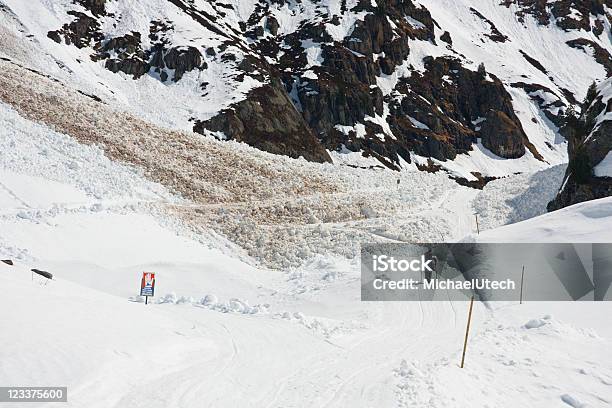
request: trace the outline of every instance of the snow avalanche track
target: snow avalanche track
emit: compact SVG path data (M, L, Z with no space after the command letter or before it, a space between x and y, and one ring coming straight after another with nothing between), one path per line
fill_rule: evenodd
M467 306L466 302L360 303L358 251L360 242L459 239L474 232L473 207L487 213L487 228L542 213L542 207L530 208L524 201L546 202L554 192L538 187L550 173L528 175L532 189L526 197L516 185L525 182L525 175L500 180L482 192L460 186L443 175L412 171L397 172L316 164L269 155L236 143L222 143L187 133L171 132L118 113L10 63L0 62L6 70L1 80L0 128L4 129L0 142L0 259L14 259L14 267L0 262L0 385L68 385L69 407L132 408L173 407L277 407L514 406L551 407L572 401L601 407L612 401L610 305L564 304L501 305L493 312L477 304L467 370L458 369ZM158 273L154 303L144 306L136 295L142 270ZM51 282L31 275L30 268L47 269L56 275ZM493 382L502 392L479 393ZM541 319L541 327L523 327L530 319ZM599 225L610 225L610 217L599 217ZM501 379L490 379L490 373L500 371ZM474 391L464 397L461 385Z

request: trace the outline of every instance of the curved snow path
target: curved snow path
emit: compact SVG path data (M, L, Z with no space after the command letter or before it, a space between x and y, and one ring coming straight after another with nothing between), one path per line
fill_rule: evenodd
M194 308L167 308L157 306L155 312L176 314L176 318L194 321L194 332L186 335L214 341L214 350L195 350L186 354L183 360L160 374L155 368L155 355L149 361L118 371L115 364L111 371L102 371L92 380L71 395L72 401L78 401L90 407L232 407L392 407L397 402L394 370L402 359L424 364L457 351L461 346L463 325L456 326L457 317L449 302L407 303L388 302L384 303L364 303L359 308L369 315L370 327L329 341L289 322L265 317L249 317L208 312ZM126 392L111 404L102 395L113 390L107 379L114 377L118 383L130 379L131 386L119 390ZM465 303L459 305L459 321L464 318ZM476 307L476 315L484 313L484 309Z

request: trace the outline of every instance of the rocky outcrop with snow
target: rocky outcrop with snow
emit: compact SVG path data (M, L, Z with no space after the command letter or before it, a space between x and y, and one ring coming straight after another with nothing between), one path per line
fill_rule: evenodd
M606 197L612 195L612 77L596 88L591 88L583 107L583 113L578 117L571 117L563 131L567 135L569 142L569 163L563 184L557 196L548 206L549 210L554 210L584 201Z
M535 2L520 0L486 3L474 0L305 0L301 2L246 0L212 1L156 0L123 2L110 0L61 0L57 2L1 0L0 44L6 57L50 75L104 101L161 125L244 142L265 151L320 162L331 162L330 152L358 152L396 170L411 163L429 171L445 170L474 184L498 174L494 163L507 159L516 161L511 170L505 165L503 174L540 169L565 161L566 145L557 132L568 106L581 99L590 81L603 79L611 73L610 8L601 1L576 0Z

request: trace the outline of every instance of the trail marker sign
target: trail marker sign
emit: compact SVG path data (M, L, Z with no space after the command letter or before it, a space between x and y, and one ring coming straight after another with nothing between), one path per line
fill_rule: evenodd
M148 296L154 296L155 280L155 273L147 272L143 272L143 275L141 281L140 296L145 296L145 303L148 303Z

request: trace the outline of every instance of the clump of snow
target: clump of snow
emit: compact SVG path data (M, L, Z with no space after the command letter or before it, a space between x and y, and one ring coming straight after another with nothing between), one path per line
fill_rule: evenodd
M572 396L568 394L564 394L559 398L565 403L570 406L574 408L582 408L586 407L586 405L581 403L575 398Z
M343 335L359 329L364 329L363 325L358 324L354 322L343 322L332 319L318 318L313 318L305 316L303 313L297 312L282 312L274 314L274 318L290 321L298 324L315 333L321 335L326 338L330 338Z
M532 329L539 328L547 324L548 323L546 319L531 319L533 320L530 320L523 326L527 329Z
M247 300L237 298L233 298L226 302L220 302L216 296L210 294L196 300L193 296L177 296L176 293L169 293L156 299L152 303L159 304L188 305L195 306L223 313L232 313L250 315L267 314L270 304L258 304L251 306ZM140 303L144 302L144 296L133 296L128 298L129 301Z
M214 302L212 297L206 296L199 300L196 305L223 313L232 313L252 315L263 314L267 314L270 306L269 304L258 304L251 306L248 301L237 298L231 298L228 302L224 303L218 301Z

